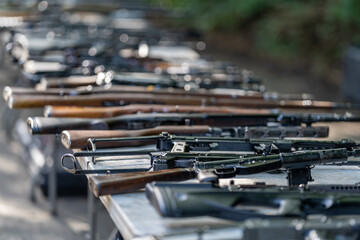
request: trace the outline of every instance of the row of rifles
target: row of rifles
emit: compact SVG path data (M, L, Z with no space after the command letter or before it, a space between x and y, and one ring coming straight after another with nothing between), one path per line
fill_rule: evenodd
M360 190L360 185L329 185L307 184L313 181L311 170L327 163L336 169L340 165L359 165L356 159L360 154L358 143L348 139L337 141L319 141L314 138L326 138L329 134L329 126L313 123L346 122L359 122L360 118L355 112L360 109L360 104L319 101L309 94L283 94L266 91L261 81L252 72L231 64L206 60L199 53L207 47L197 33L186 29L175 31L168 26L165 30L162 25L170 19L184 16L183 11L175 12L143 5L136 1L94 7L81 5L50 5L40 2L36 10L29 10L18 19L17 25L6 28L5 48L8 62L16 63L22 76L21 86L8 86L4 88L3 97L10 109L42 108L45 116L28 117L27 128L32 135L48 134L58 137L66 148L74 150L57 159L68 173L87 175L90 189L97 196L126 193L145 188L148 199L163 217L183 217L208 215L238 221L254 218L307 218L313 215L337 216L360 214ZM288 184L283 186L266 184L236 185L233 180L225 186L220 184L222 178L243 178L269 172L274 174L286 172ZM345 218L343 226L352 226L346 234L359 237L359 224L350 224L351 218ZM341 232L337 227L326 230L335 236ZM317 226L309 226L295 230L301 233ZM182 184L176 182L198 178Z

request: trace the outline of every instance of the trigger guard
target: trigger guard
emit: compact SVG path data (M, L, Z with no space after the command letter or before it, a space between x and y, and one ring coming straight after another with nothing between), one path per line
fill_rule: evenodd
M236 167L232 167L234 168L225 168L215 169L214 172L219 178L228 178L235 177L237 172L237 171Z

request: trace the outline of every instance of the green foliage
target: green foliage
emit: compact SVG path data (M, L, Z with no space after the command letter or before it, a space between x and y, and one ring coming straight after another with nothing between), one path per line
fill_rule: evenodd
M190 25L195 26L201 30L209 31L218 30L229 30L231 31L238 28L243 23L247 22L265 10L270 6L269 1L263 0L240 1L236 0L220 0L222 1L214 0L157 0L163 5L180 8L185 8L190 16L187 20L189 26Z
M342 55L343 48L349 44L360 44L360 0L271 0L273 1L262 0L156 0L162 4L167 6L184 8L189 12L189 16L182 23L199 29L205 31L224 31L237 32L244 35L253 43L254 47L271 56L286 59L294 57L310 55L317 60L324 61L330 64L338 62Z

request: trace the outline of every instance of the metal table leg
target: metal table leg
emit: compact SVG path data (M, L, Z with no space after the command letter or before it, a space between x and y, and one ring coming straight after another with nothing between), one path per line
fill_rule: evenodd
M115 227L114 228L110 234L108 238L108 240L123 240L123 239L120 234L118 229Z
M54 159L51 159L52 163L52 165L48 176L48 180L49 184L48 185L48 189L50 204L50 210L52 215L55 216L57 215L57 165L54 161Z
M93 194L89 188L88 187L88 192L87 196L88 202L88 217L89 225L90 229L89 230L90 240L95 240L96 238L96 231L97 226L96 222L97 218L96 209L96 198Z

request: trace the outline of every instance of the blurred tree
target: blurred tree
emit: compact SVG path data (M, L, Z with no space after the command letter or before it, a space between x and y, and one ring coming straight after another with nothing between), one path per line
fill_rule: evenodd
M194 0L154 0L166 6L185 8L190 16L180 22L206 32L236 32L248 39L252 46L268 56L283 60L298 58L306 58L311 60L313 68L328 68L340 64L344 48L350 44L360 44L360 1L356 0L274 0L270 1L262 0Z

